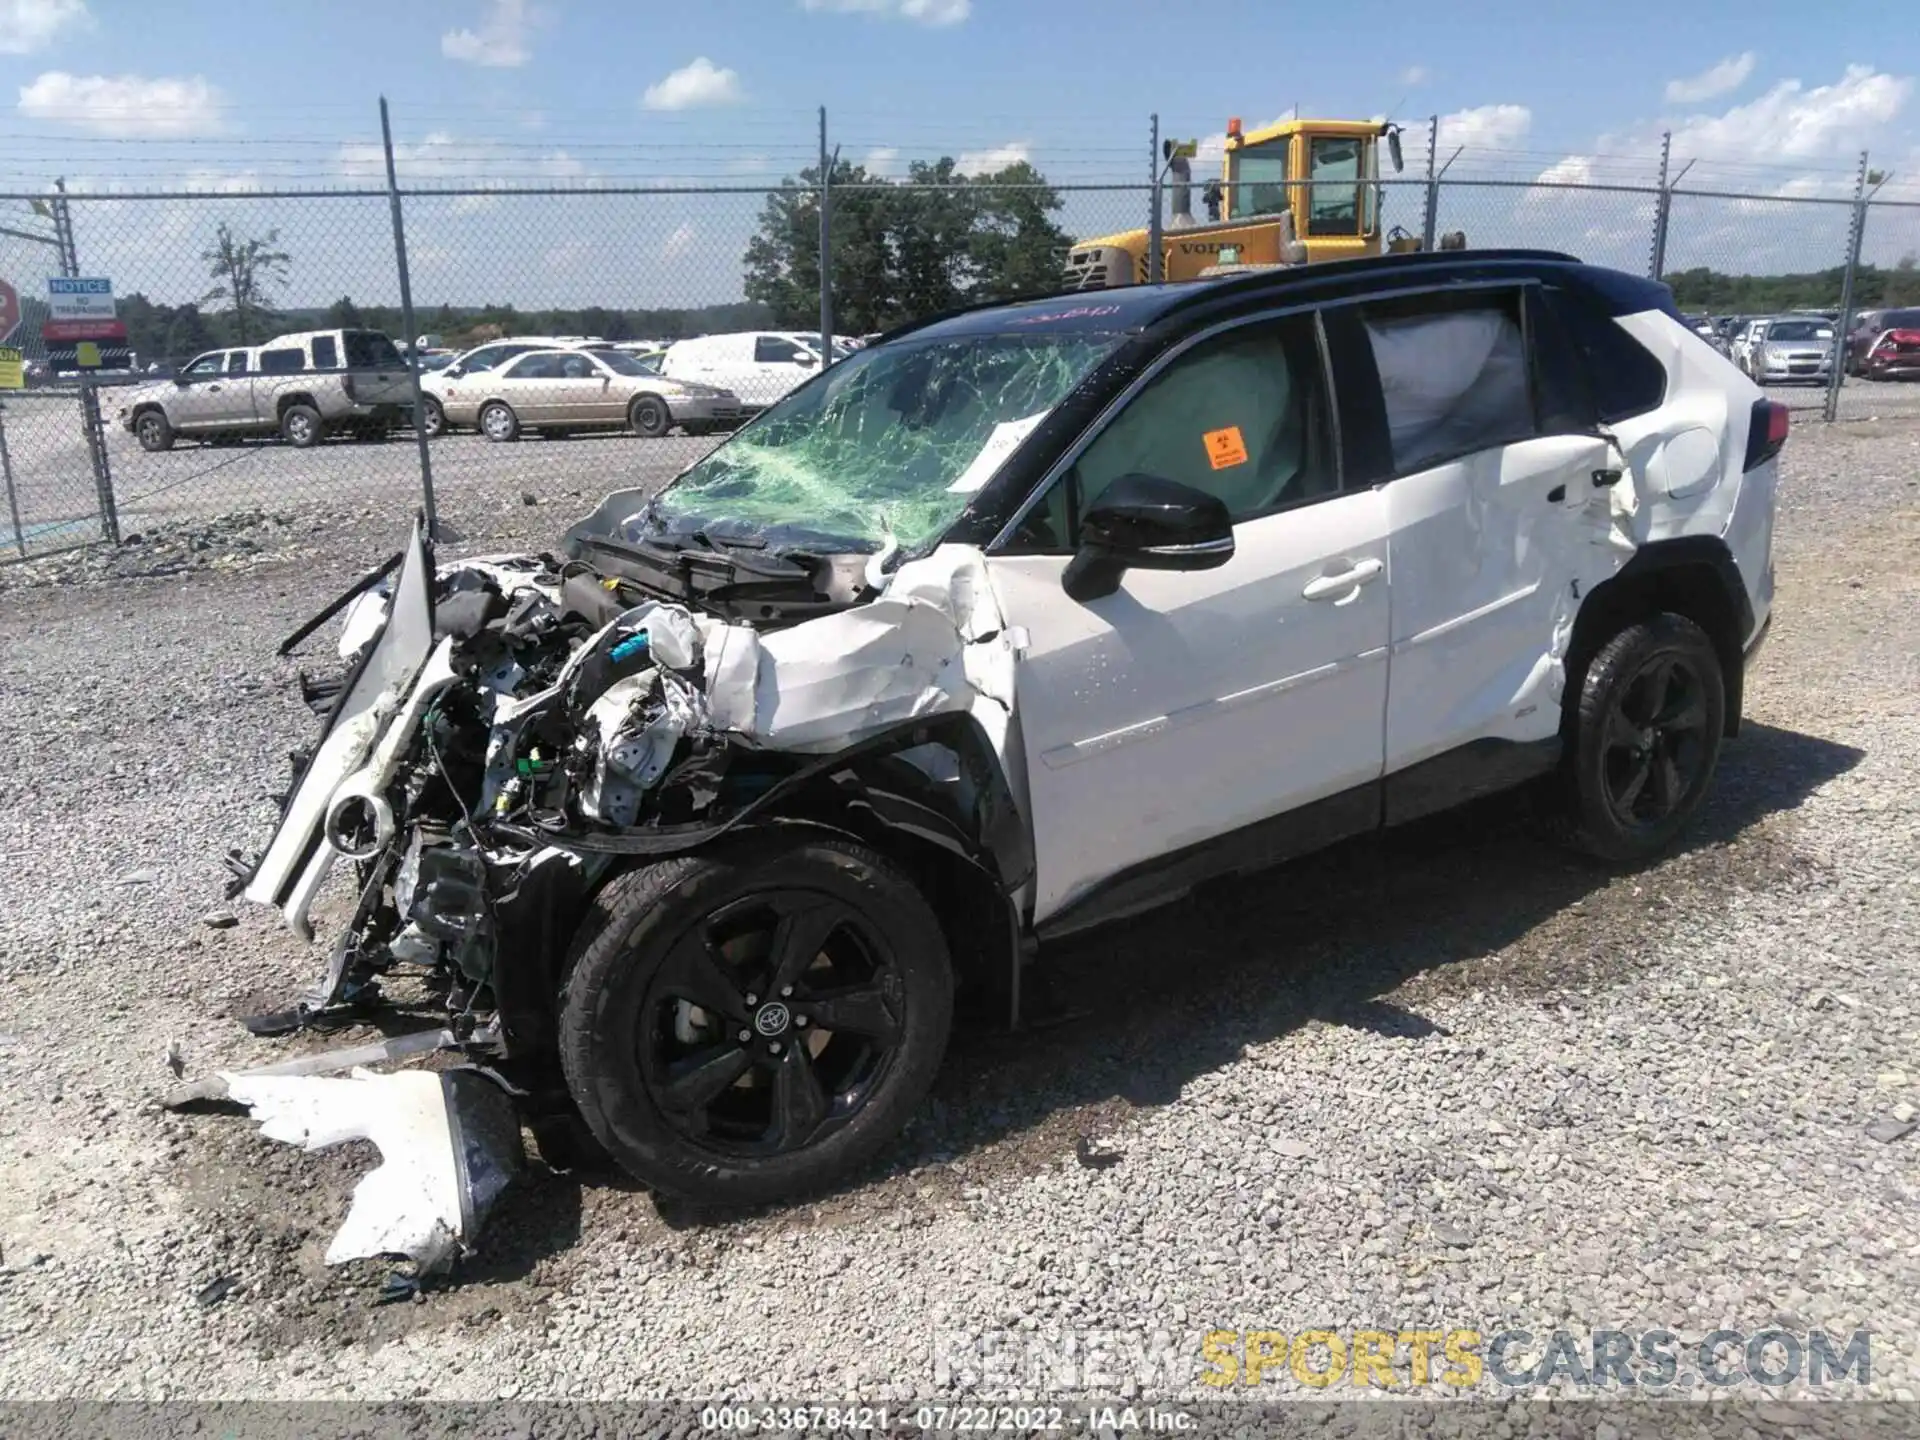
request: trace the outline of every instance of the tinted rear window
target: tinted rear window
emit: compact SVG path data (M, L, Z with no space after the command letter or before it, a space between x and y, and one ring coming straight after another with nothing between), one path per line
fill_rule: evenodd
M1583 361L1598 417L1606 423L1646 413L1663 402L1666 390L1666 371L1657 358L1638 344L1619 324L1572 291L1547 286L1546 293L1568 341Z
M283 348L260 352L260 372L266 374L278 374L297 373L305 369L305 353L299 348Z
M316 336L312 342L312 350L315 369L330 370L339 368L338 348L332 336Z
M348 367L355 368L399 367L403 362L397 349L388 337L377 332L350 332L345 333L345 344Z
M1906 308L1884 312L1876 323L1875 328L1880 330L1920 328L1920 308Z

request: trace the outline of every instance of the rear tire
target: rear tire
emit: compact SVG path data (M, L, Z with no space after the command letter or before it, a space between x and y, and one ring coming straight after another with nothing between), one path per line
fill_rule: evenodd
M629 425L634 433L644 438L658 438L665 435L672 426L671 412L665 402L655 396L642 394L631 403L629 411Z
M156 408L144 412L136 418L135 427L136 437L143 450L150 452L161 452L173 448L175 433L164 413Z
M296 448L309 448L319 443L325 434L322 418L318 410L308 404L296 403L287 407L282 413L280 421L280 432L283 439Z
M1628 626L1603 646L1588 665L1580 689L1569 771L1573 840L1599 859L1625 865L1645 863L1662 853L1698 812L1714 775L1725 729L1726 693L1719 657L1706 633L1689 619L1670 613Z
M954 987L947 947L938 920L915 885L875 851L834 835L768 831L623 873L596 895L575 942L576 960L564 986L558 1041L568 1086L595 1137L627 1172L660 1191L708 1204L751 1205L788 1200L836 1183L872 1158L901 1129L926 1095L944 1055L952 1018Z
M490 441L502 444L519 439L520 427L517 416L506 403L490 402L480 410L478 418L480 428Z

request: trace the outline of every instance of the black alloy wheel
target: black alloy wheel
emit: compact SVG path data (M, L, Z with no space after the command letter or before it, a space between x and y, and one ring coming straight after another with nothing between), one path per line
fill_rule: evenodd
M1669 818L1690 792L1711 752L1705 734L1708 717L1705 681L1683 658L1666 654L1647 661L1617 696L1609 716L1605 738L1605 780L1609 802L1623 825L1656 827Z
M608 883L591 904L563 990L558 1041L569 1088L595 1138L622 1167L653 1188L712 1204L750 1204L784 1200L838 1182L892 1138L926 1094L944 1054L952 1018L953 980L944 932L919 888L884 856L835 833L771 830L628 871Z
M900 984L885 940L865 918L844 903L817 892L784 889L734 901L684 936L664 962L650 993L639 1045L642 1074L663 1115L686 1139L744 1157L795 1151L831 1134L859 1110L895 1061L902 1033Z

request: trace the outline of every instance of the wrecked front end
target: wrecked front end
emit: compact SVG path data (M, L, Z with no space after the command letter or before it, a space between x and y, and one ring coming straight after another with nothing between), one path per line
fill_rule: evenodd
M879 556L785 562L704 552L680 558L631 547L607 506L569 537L576 558L521 556L437 563L418 524L401 561L345 609L339 678L301 681L323 724L314 745L294 757L297 773L271 841L256 858L232 858L245 899L274 908L309 942L331 881L345 912L314 985L286 1008L247 1020L255 1034L285 1034L320 1022L370 1018L395 980L412 976L444 1011L417 1049L458 1049L502 1075L523 1106L553 1077L556 1015L570 950L596 892L621 870L699 848L755 824L800 822L834 827L965 872L973 924L983 903L1006 907L976 945L1003 960L1015 944L1012 907L1031 870L1027 835L1006 769L1015 659L977 549L950 545L886 573ZM287 1110L286 1088L226 1075L219 1092L257 1107L255 1092Z

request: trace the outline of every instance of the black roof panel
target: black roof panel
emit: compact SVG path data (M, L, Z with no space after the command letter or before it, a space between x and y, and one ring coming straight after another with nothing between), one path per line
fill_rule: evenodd
M1300 300L1353 298L1406 281L1425 284L1467 283L1500 278L1565 278L1616 315L1656 309L1677 315L1669 287L1649 279L1585 263L1565 252L1525 249L1481 249L1382 255L1242 274L1093 291L1065 291L1038 298L982 304L901 326L883 336L882 341L910 335L929 338L986 334L1043 333L1121 333L1145 329L1166 316L1193 307L1266 295Z

